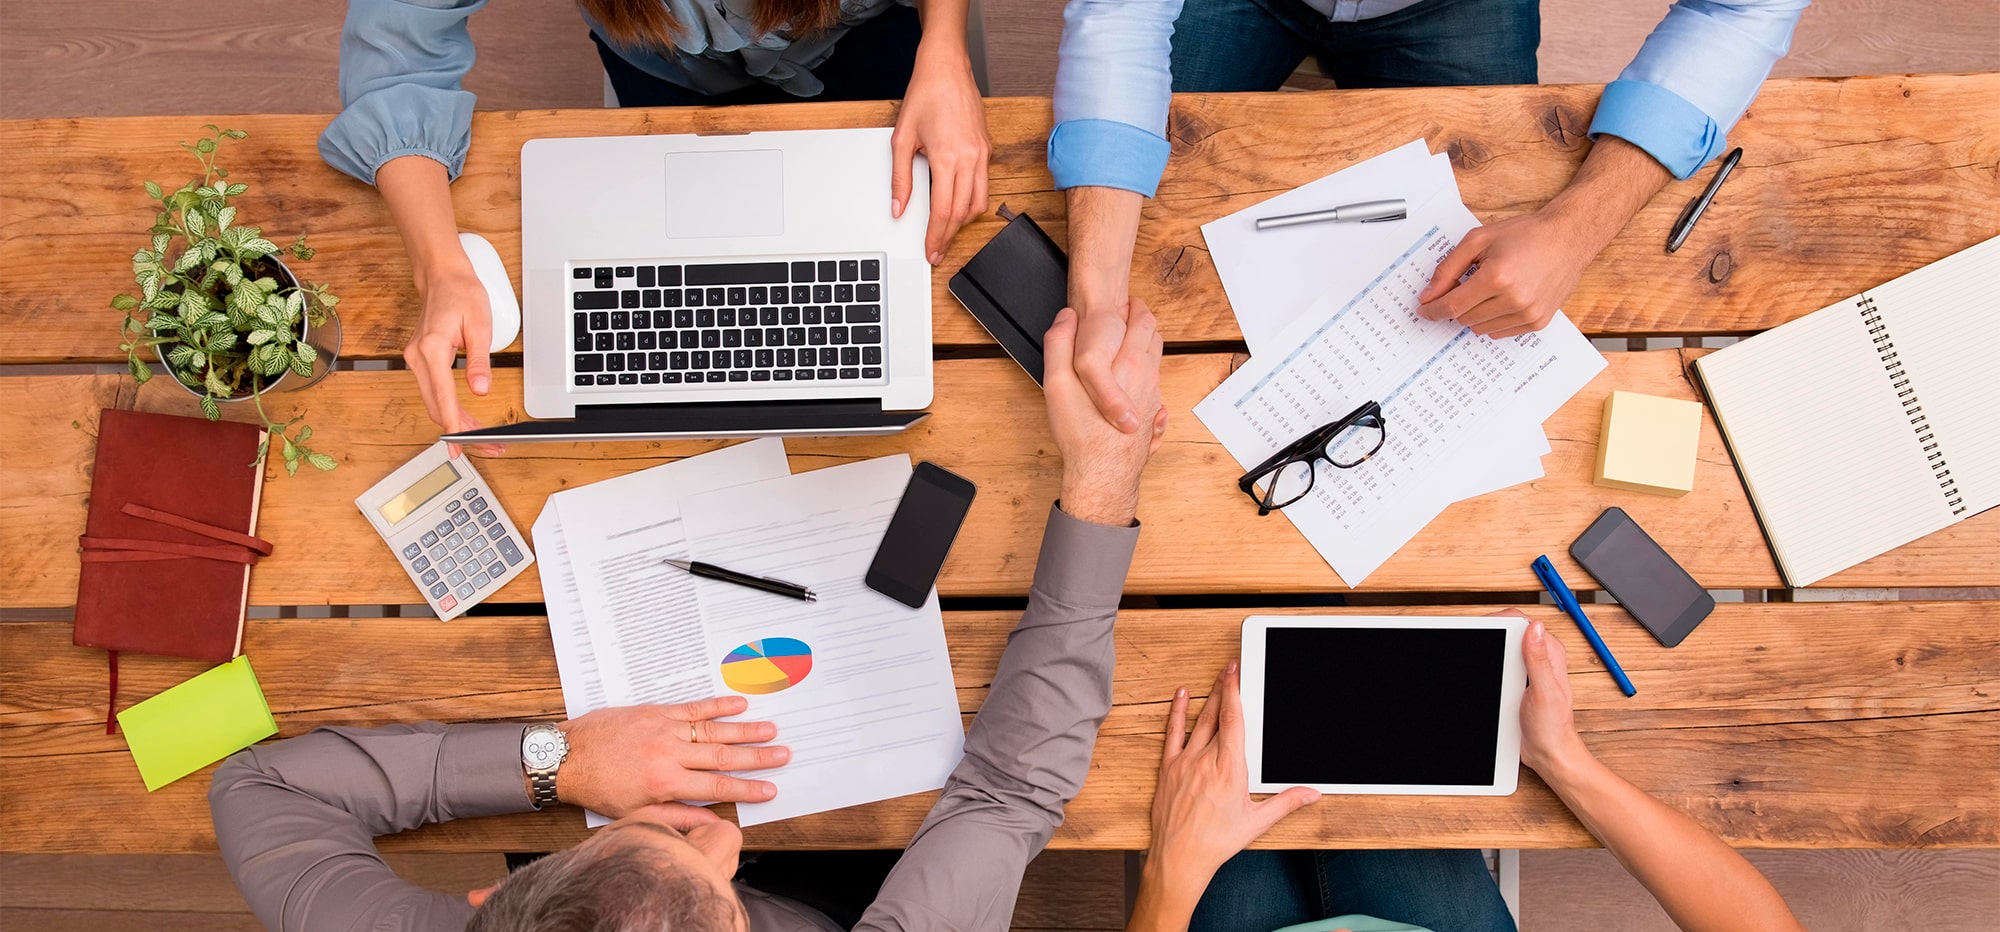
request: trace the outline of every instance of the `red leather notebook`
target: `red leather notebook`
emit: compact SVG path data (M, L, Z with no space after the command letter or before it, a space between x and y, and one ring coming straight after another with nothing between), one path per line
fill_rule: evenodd
M225 662L240 652L250 567L271 547L254 536L265 470L256 453L264 431L248 424L108 409L101 411L73 634L76 645Z

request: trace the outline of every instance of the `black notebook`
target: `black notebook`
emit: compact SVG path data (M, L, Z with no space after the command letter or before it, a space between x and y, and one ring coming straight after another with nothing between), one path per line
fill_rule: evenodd
M1699 360L1693 365L1787 584L1807 585L2000 504L2000 285L2000 238L1995 238Z
M1015 361L1040 385L1043 379L1042 339L1058 312L1067 305L1067 257L1027 214L1014 214L1004 228L949 281L949 290Z

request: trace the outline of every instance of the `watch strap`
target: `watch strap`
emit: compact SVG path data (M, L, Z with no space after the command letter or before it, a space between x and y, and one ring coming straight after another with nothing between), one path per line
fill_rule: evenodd
M554 766L546 769L537 769L529 767L524 756L523 767L528 778L530 790L530 802L534 809L539 810L558 801L556 785L557 774L567 755L567 746L564 740L564 753ZM540 730L554 732L562 741L560 730L545 724L528 725L523 731L523 742L530 733Z

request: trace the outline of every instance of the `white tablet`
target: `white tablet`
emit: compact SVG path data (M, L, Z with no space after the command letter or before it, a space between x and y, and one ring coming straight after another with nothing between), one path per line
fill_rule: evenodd
M1516 789L1521 741L1519 710L1526 683L1521 647L1527 622L1520 617L1252 616L1242 626L1241 683L1251 792L1268 793L1303 784L1329 794L1510 795Z

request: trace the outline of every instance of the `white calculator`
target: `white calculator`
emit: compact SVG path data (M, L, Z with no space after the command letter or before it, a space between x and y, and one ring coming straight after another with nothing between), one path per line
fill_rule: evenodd
M535 560L524 539L467 457L451 459L444 442L437 442L354 500L357 506L398 557L401 565L442 621L455 618L515 577Z

